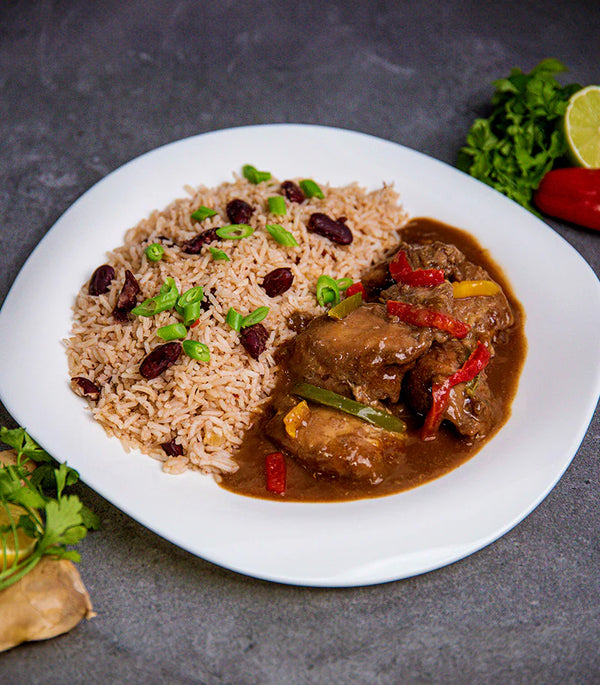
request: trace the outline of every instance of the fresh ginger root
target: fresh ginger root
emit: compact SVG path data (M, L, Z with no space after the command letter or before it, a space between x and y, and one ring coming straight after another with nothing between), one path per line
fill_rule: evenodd
M27 641L48 639L69 631L77 625L84 617L88 619L94 616L90 597L74 564L68 560L43 557L31 571L18 581L0 592L0 653ZM0 453L0 463L15 463L14 454L8 450Z

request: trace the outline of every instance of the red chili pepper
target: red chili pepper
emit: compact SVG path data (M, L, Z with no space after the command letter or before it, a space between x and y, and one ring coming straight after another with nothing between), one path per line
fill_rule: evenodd
M471 381L486 367L490 359L491 355L487 347L480 342L460 369L439 384L434 383L432 387L432 405L426 417L421 433L421 439L430 440L434 438L441 423L443 414L449 402L451 388L460 383L465 383Z
M195 321L191 323L189 327L191 328L195 328L199 323L199 319L196 319Z
M286 467L284 455L280 452L268 454L265 459L266 489L275 494L284 495L286 487Z
M432 287L443 283L445 279L443 271L439 269L420 269L414 270L409 262L405 251L400 250L391 261L389 265L390 274L396 282L402 283L414 287Z
M557 169L547 172L534 195L534 203L544 214L596 230L600 230L600 169L591 169L575 167Z
M418 307L399 301L387 300L387 312L405 322L416 326L427 327L431 327L448 332L454 337L460 339L464 338L470 332L470 326L452 317L436 311Z
M362 283L358 281L349 286L346 290L345 294L346 298L350 297L355 294L360 293L364 301L366 298L366 292L364 287Z

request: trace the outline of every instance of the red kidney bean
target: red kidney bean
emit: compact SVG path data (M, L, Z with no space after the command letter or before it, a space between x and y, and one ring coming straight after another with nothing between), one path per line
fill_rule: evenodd
M297 184L290 180L287 180L281 183L281 191L283 192L287 199L298 204L303 202L305 200L305 196L302 190Z
M353 237L352 233L343 221L335 220L323 213L318 212L311 215L307 226L308 231L316 233L336 243L346 245L352 243Z
M115 275L113 267L106 264L97 268L94 272L90 280L88 290L90 295L95 296L106 293L108 290Z
M115 320L122 322L127 320L129 312L136 306L137 300L137 296L140 291L140 287L134 275L130 270L126 270L124 284L117 300L113 313Z
M240 342L252 358L258 359L260 355L266 348L266 344L269 334L265 328L261 323L258 323L243 329L240 334Z
M71 380L71 386L74 392L80 396L85 397L93 401L97 401L99 399L101 390L98 386L88 379L84 377L73 377Z
M216 233L216 228L212 228L201 232L194 237L182 243L181 246L182 251L187 254L199 254L203 246L219 239L218 235Z
M147 379L152 379L158 377L176 361L180 355L182 350L181 343L173 341L156 347L145 357L140 366L140 372L143 377Z
M171 457L183 455L183 446L173 440L166 442L161 444L161 446L166 455Z
M261 285L269 297L274 297L282 294L288 290L291 287L294 277L290 269L286 267L277 268L266 275Z
M253 207L243 200L239 199L233 199L226 205L226 212L228 217L232 224L247 224L249 221L254 211Z

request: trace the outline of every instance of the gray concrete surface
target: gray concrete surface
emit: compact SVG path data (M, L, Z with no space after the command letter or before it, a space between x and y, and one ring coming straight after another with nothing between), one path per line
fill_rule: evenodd
M86 2L13 0L0 3L0 303L31 250L73 201L103 176L137 155L180 137L231 126L271 122L300 122L339 126L378 135L452 163L470 124L491 96L491 82L516 66L528 70L544 57L555 56L571 68L567 80L600 84L600 10L596 0L552 3L462 0L434 3L384 2L205 2L153 0ZM237 575L196 558L149 532L82 485L78 493L99 513L104 528L84 541L80 568L99 616L47 643L24 645L0 656L0 682L12 685L40 683L188 683L253 685L343 683L361 685L403 683L600 683L599 464L600 417L598 411L572 464L551 494L528 518L496 543L458 563L423 576L373 587L333 590L280 586ZM552 222L557 230L600 272L600 235ZM0 407L0 422L13 426L12 418Z

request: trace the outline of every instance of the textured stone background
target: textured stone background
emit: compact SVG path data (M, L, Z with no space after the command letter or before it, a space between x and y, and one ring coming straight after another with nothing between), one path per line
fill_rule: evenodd
M201 132L237 125L273 122L315 123L354 129L393 140L452 164L472 119L482 112L491 94L491 82L517 65L527 71L544 57L555 56L569 66L568 80L600 84L600 10L596 0L551 3L462 0L434 3L386 2L207 2L148 0L95 2L3 1L0 13L0 303L31 250L72 202L101 178L125 162L161 144ZM409 580L365 588L330 590L280 586L236 575L188 554L146 530L82 485L78 492L101 516L103 529L83 542L81 569L99 617L50 642L23 646L0 656L0 678L3 683L228 683L242 685L349 683L360 685L403 683L582 683L600 682L599 475L600 417L597 412L576 458L553 492L529 517L496 543L452 566ZM600 272L600 235L551 223ZM0 422L14 424L0 404Z

